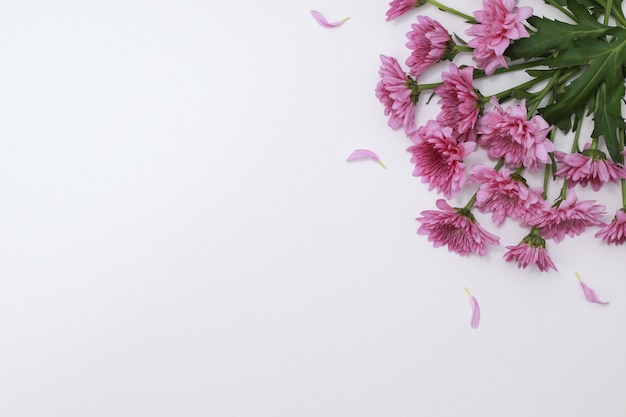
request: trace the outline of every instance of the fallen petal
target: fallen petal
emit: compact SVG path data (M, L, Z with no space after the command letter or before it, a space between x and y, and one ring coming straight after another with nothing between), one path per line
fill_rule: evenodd
M601 301L598 297L595 291L591 288L584 282L582 280L579 274L575 273L576 276L583 290L584 295L587 301L594 303L606 305L610 303L609 302Z
M328 22L328 21L325 16L320 13L319 11L315 10L311 10L310 12L311 14L318 24L326 28L334 28L340 26L348 20L351 18L347 17L339 21L333 22Z
M465 291L469 298L472 309L471 326L474 329L478 328L478 327L480 323L480 307L475 297L471 294L469 290L465 286Z
M382 167L386 169L386 167L380 160L380 159L377 154L369 150L365 149L356 149L347 159L346 161L351 161L368 158L373 160L379 163Z

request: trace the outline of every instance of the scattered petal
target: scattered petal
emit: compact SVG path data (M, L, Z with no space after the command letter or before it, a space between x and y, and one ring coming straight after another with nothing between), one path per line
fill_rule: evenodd
M471 327L474 329L477 329L479 325L480 321L480 307L476 299L470 292L467 287L465 287L465 291L469 298L472 309Z
M339 21L333 22L328 22L328 21L325 16L320 13L319 11L315 10L311 10L310 12L311 14L318 24L326 28L334 28L340 26L348 20L351 18L347 17Z
M381 162L379 157L378 156L378 155L371 151L366 149L356 149L347 159L346 161L352 161L362 159L369 158L379 163L382 167L386 169L386 166Z
M587 301L594 303L606 305L610 303L609 302L601 301L598 297L595 291L591 288L585 283L582 280L579 274L575 273L576 276L583 290L584 295Z

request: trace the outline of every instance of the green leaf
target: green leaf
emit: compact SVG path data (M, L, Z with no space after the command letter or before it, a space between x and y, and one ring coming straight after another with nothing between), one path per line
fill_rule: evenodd
M558 50L563 50L572 46L573 42L579 39L595 39L607 33L611 28L600 23L594 20L585 21L575 25L569 24L559 21L532 16L527 20L537 31L530 33L530 38L524 38L513 41L505 53L511 59L522 59L527 60L548 55L551 51Z
M602 136L609 152L610 157L616 162L623 163L623 157L621 153L623 150L623 145L618 134L618 129L622 129L626 128L626 124L621 115L621 101L626 90L623 82L619 88L610 89L603 83L600 87L597 93L598 94L594 110L594 129L592 133L592 137L597 138Z
M612 14L618 16L623 20L625 19L624 14L622 10L622 6L623 0L612 0ZM602 13L606 10L607 2L606 0L593 0L593 3L599 5Z
M579 22L591 23L592 22L597 23L597 21L589 12L589 8L574 0L567 0L567 8L572 12Z
M623 91L624 76L623 69L623 64L626 60L626 33L617 32L617 36L610 42L591 39L576 43L575 47L564 51L553 59L550 66L557 68L566 68L587 65L581 75L565 87L564 91L555 97L555 102L540 110L543 117L550 123L557 125L562 129L571 122L571 114L583 111L603 83L609 92Z

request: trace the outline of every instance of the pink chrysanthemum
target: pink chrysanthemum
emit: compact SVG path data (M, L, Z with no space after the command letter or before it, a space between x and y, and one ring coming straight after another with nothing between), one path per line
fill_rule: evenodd
M536 229L533 229L517 246L506 246L507 251L503 256L506 262L516 261L518 265L518 268L525 268L530 265L534 265L538 267L540 271L544 272L551 268L556 271L557 269L548 254L546 248L546 242L537 231Z
M569 154L559 151L554 151L554 155L560 166L554 175L568 179L568 186L572 187L578 184L584 188L589 182L593 190L598 191L604 183L611 182L617 183L622 179L626 178L626 169L623 165L615 163L613 160L607 158L604 152L597 149L590 149L589 144L586 144L582 153L575 153Z
M605 211L605 206L596 204L594 200L577 201L577 197L573 189L568 192L566 199L528 220L529 224L536 226L540 229L542 236L546 238L551 238L557 243L561 242L566 235L573 237L579 235L585 231L587 227L596 226L604 226L604 223L600 220Z
M552 128L541 116L537 115L528 120L525 100L521 100L519 105L509 106L505 112L494 97L490 102L496 107L482 116L478 121L477 130L479 134L478 143L488 149L488 156L493 159L503 158L506 165L512 169L522 166L531 171L537 171L540 163L546 164L550 161L549 155L554 149L553 143L546 137Z
M413 8L420 6L422 2L418 0L394 0L389 3L390 7L386 13L386 20L389 21L405 13Z
M452 128L441 126L438 122L431 120L410 136L415 144L406 150L412 154L411 162L416 164L412 175L422 177L422 181L429 184L429 190L435 188L449 199L457 194L466 181L466 170L462 159L474 150L476 142L468 142L458 143Z
M504 169L499 172L492 168L477 164L472 167L473 173L470 177L470 181L480 183L480 186L476 194L476 207L483 213L491 212L493 221L497 225L502 224L507 217L517 220L524 221L544 208L545 202L541 195L541 190L528 187L524 178L519 175Z
M611 222L603 226L594 236L601 239L608 244L621 245L626 241L626 214L623 209L616 210L615 216Z
M418 97L413 94L411 87L416 82L403 71L396 58L380 55L382 63L379 72L381 79L377 85L376 90L376 96L385 107L385 115L389 116L388 124L391 128L396 129L403 127L408 132L415 131L415 110Z
M409 68L409 72L413 77L418 77L428 68L433 64L442 60L452 47L453 43L449 34L445 28L438 22L426 16L417 16L417 23L413 23L410 30L406 35L408 41L406 45L411 51L411 55L407 58L406 63Z
M423 217L415 219L422 223L417 232L419 235L427 235L429 241L433 242L434 247L438 247L447 245L450 252L455 252L465 257L471 253L476 253L480 255L485 255L487 251L487 245L499 245L499 238L482 229L474 217L469 210L461 208L452 208L444 199L440 199L435 203L440 210L427 210L420 213Z
M479 97L473 87L473 67L469 66L460 70L455 64L451 63L449 67L449 73L443 72L442 77L443 84L433 90L441 97L437 104L441 104L441 111L436 119L443 125L452 127L458 135L466 135L473 130L480 112Z
M517 0L483 0L483 10L473 12L478 23L467 29L465 33L476 38L469 41L468 46L474 48L473 57L477 64L478 68L484 69L487 75L491 75L499 66L508 67L503 55L512 40L530 37L522 22L532 15L533 11L532 7L517 7Z

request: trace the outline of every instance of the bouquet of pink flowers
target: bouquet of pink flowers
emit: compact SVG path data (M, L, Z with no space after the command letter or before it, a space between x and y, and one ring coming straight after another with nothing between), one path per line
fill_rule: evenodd
M622 113L625 92L626 38L626 19L622 11L622 0L545 0L563 20L534 16L532 7L518 5L516 0L483 0L482 9L469 15L432 0L393 0L387 13L387 21L428 4L459 17L469 27L460 35L451 35L437 20L419 14L407 34L406 72L395 57L381 55L380 79L375 94L384 106L390 128L404 131L413 144L407 149L415 166L413 173L444 197L436 201L436 209L421 212L418 234L426 235L435 247L443 246L463 256L473 253L484 255L490 245L499 245L499 237L485 230L474 217L475 210L489 215L497 226L510 219L529 231L517 245L506 247L505 260L524 268L534 265L542 271L556 268L546 250L546 241L562 242L566 235L575 238L589 228L597 228L594 235L606 244L622 245L626 240L626 169L624 165L624 134L626 127ZM594 192L606 187L608 183L621 184L621 197L609 202L618 207L612 219L604 219L606 208L594 200L582 200L577 197L577 188L590 186ZM480 80L516 71L525 73L525 80L495 94L485 95L475 86ZM426 92L437 99L440 111L434 119L417 127L416 110ZM419 83L423 74L442 61L449 61L441 75L441 83ZM448 201L470 186L475 191L463 207L452 207ZM483 151L485 163L466 166L467 155ZM461 54L471 54L473 65L456 65L455 60ZM583 122L594 124L588 140L580 138Z

